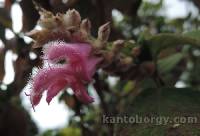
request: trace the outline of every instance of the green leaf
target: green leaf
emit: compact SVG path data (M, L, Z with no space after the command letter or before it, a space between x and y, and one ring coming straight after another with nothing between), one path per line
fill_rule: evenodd
M166 88L158 89L155 88L151 89L147 89L145 90L137 97L130 103L126 105L126 110L118 116L122 116L124 115L134 117L136 117L136 115L141 118L141 117L145 118L146 117L150 118L151 117L168 117L173 120L173 118L178 117L193 117L199 119L200 107L200 93L199 91L188 88L181 89L175 88ZM199 120L193 124L191 123L186 123L180 124L182 123L169 122L165 124L165 125L161 123L159 126L159 124L155 125L156 122L151 123L147 123L125 124L116 124L116 133L125 132L130 135L128 136L164 136L171 132L171 129L176 130L176 132L179 132L179 135L200 135L200 131L198 125L197 127L196 123L199 123ZM174 128L175 123L180 125Z
M165 58L158 60L158 68L159 72L163 73L168 72L174 68L181 60L184 56L182 53L178 53L174 54Z
M45 131L42 135L41 133L41 136L55 136L54 132L55 133L53 130L49 130Z
M153 56L154 56L154 58L163 50L167 48L171 48L171 47L175 48L179 45L183 46L184 45L188 44L196 48L199 48L200 50L200 36L199 38L195 37L178 34L166 33L161 33L163 34L159 34L152 36L151 37L146 39L146 43L149 47L151 51Z
M193 38L199 39L200 37L200 30L194 30L196 31L192 31L184 33L183 35L186 36Z
M81 136L81 130L79 128L71 127L66 127L68 128L61 129L58 133L57 135L60 136Z
M135 82L133 81L128 81L123 88L124 92L128 93L129 92L133 90L135 86Z

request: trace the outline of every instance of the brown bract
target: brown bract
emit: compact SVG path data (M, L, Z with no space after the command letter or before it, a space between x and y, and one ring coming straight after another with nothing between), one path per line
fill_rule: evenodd
M108 39L110 32L110 24L108 23L105 24L100 27L98 33L98 37L97 39L91 36L91 22L87 19L85 19L81 20L81 17L78 11L74 10L76 9L69 10L64 14L58 13L55 15L49 11L46 10L41 8L39 12L40 14L40 18L37 25L41 26L41 30L33 30L27 33L29 37L33 38L34 42L33 48L37 48L41 47L46 43L50 41L59 40L71 43L79 42L80 43L89 43L95 48L101 48L104 46Z

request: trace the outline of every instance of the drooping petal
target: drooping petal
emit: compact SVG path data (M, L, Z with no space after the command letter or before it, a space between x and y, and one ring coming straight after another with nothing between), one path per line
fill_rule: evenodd
M72 90L73 90L75 95L77 98L77 99L86 104L93 102L95 100L90 96L89 96L85 87L84 84L83 84L80 82L75 82L77 83L73 83L71 86Z
M33 93L35 92L31 93L29 97L30 97L30 100L33 108L34 110L34 106L38 105L41 99L42 95L43 94Z
M62 79L64 80L59 80L54 82L54 84L53 84L48 88L46 100L48 104L51 102L52 98L56 96L61 90L65 88L68 82L66 81L68 80Z
M60 67L53 67L40 69L37 74L33 77L32 82L32 86L34 91L35 89L38 93L39 92L43 90L46 90L56 79L60 79L64 77L65 76L72 74L73 74L73 72L71 68L69 67L64 67L58 66Z
M79 43L71 43L69 44L64 42L60 42L56 41L58 42L52 42L47 44L44 50L44 57L48 60L54 62L54 63L60 61L61 59L65 59L65 60L70 62L72 63L78 61L82 61L82 58L89 56L91 50L91 46L89 44Z
M64 79L70 81L70 80L72 81L74 80L70 74L74 74L73 73L70 68L71 67L54 67L50 68L40 69L37 74L33 77L32 82L32 90L30 94L31 99L33 106L36 106L39 102L41 98L43 92L53 85L55 85L55 81L59 80L60 79ZM63 86L63 84L57 84L58 86L56 87L62 88ZM61 87L58 85L62 85Z
M40 100L41 100L42 94L35 93L33 90L30 94L27 94L25 91L25 95L29 97L30 99L31 104L34 111L35 111L35 108L34 107L39 104Z

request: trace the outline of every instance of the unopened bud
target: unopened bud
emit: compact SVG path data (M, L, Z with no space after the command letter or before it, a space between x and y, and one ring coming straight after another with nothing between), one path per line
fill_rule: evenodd
M83 20L82 21L80 27L81 31L86 32L84 33L90 34L91 27L91 23L90 20L86 19L85 19Z
M101 26L100 27L98 31L98 40L103 41L104 42L108 40L110 33L110 22L107 23Z
M39 25L44 28L51 29L51 28L55 28L57 24L57 20L56 22L54 15L50 12L46 10L43 10L38 13L41 15L39 22L38 20L38 23Z
M67 13L63 15L64 25L67 27L76 26L80 25L81 20L81 16L80 16L79 12L74 9L73 10L69 10L66 12Z
M38 9L41 11L39 11L40 17L41 20L53 17L54 15L53 16L52 12L48 11L43 8Z
M124 40L117 40L113 42L113 49L112 49L114 53L120 52L118 51L123 47L124 43Z

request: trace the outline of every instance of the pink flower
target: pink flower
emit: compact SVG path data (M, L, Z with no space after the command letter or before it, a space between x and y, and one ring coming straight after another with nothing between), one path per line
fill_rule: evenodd
M91 81L93 75L96 69L96 67L95 69L96 64L102 59L91 56L90 51L91 53L91 47L89 44L79 43L72 43L68 44L63 42L53 42L45 46L44 53L45 54L44 57L46 59L50 61L48 62L56 63L60 61L61 60L65 60L68 64L72 66L74 70L76 75L80 78L87 81Z
M79 43L69 43L54 41L56 42L51 42L46 45L45 46L43 59L48 61L46 62L51 63L51 66L44 68L40 69L36 75L32 77L31 83L32 87L32 89L29 95L33 107L39 104L41 98L43 93L47 90L47 96L46 100L49 104L53 98L62 90L68 87L72 88L76 97L82 102L86 104L90 103L94 101L92 97L88 95L87 91L85 87L92 79L92 77L96 70L96 66L101 60L102 59L92 56L91 51L92 50L91 45L87 44ZM63 65L58 63L62 60L66 61Z

